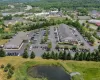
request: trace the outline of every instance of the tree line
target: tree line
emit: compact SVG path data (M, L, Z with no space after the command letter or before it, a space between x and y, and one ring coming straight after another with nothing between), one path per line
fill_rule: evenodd
M23 55L22 56L23 58L27 58L30 57L30 59L34 59L35 57L35 53L32 51L29 57L29 52L28 54L27 49L25 49Z
M43 28L49 26L60 24L64 23L65 24L70 25L74 27L85 37L87 37L87 38L90 43L90 44L94 44L95 40L93 37L93 36L94 35L89 32L85 30L85 26L84 28L83 25L80 24L78 20L74 21L74 22L71 20L67 18L62 20L55 20L57 21L53 20L55 19L45 20L46 21L42 23L36 22L36 24L29 24L28 28L27 26L26 29L28 31L36 29Z
M56 54L53 50L50 54L50 52L44 52L41 57L44 59L52 59L59 60L57 59L64 60L70 60L83 61L83 60L86 61L100 61L100 54L98 50L95 51L91 53L89 52L86 53L82 52L81 53L77 52L76 51L75 55L72 56L70 52L66 53L66 51L61 52L57 53Z
M100 7L99 3L100 5L100 1L98 0L40 0L40 1L32 3L28 2L30 3L26 3L34 7L41 7L41 8L49 10L51 8L59 8L57 9L62 8L75 9L82 7L83 9L83 7L86 8L90 8L88 9L93 8L99 8ZM45 3L45 4L44 5L44 3Z
M70 60L83 61L83 60L86 61L100 61L100 45L99 45L97 50L94 50L94 52L89 52L91 51L87 52L76 52L75 55L73 55L69 52L68 51L67 53L65 49L62 53L62 51L58 52L53 52L55 51L49 52L44 52L41 57L44 59L52 59L59 60L57 59L64 60ZM29 53L28 54L27 49L25 49L23 54L22 57L25 58L31 57L29 58L33 59L35 58L35 53L33 52L31 52L30 56ZM2 49L0 49L0 57L5 57L6 55L5 51Z

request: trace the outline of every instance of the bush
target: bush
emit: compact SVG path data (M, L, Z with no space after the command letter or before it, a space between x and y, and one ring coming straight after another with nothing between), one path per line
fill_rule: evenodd
M7 72L8 71L8 67L5 67L4 70L4 72Z
M4 65L2 63L1 68L4 68Z
M11 64L9 62L7 65L8 68L11 68Z
M10 79L12 76L13 75L9 72L8 71L7 79Z
M15 70L15 67L13 66L10 68L13 70Z
M9 73L14 74L14 71L11 69L9 69Z

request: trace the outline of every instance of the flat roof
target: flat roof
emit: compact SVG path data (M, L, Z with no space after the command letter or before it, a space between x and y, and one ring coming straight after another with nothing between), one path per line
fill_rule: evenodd
M18 32L18 34L16 34L13 38L9 40L9 42L5 44L5 48L19 48L24 39L26 39L24 40L28 39L27 33L25 32Z
M89 16L78 16L78 19L84 20L88 20L92 18Z

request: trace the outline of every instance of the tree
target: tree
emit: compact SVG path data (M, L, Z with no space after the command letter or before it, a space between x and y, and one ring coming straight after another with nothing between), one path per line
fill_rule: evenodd
M52 47L52 43L50 41L48 44L48 49L49 51Z
M91 59L90 51L87 55L86 60L88 61L92 60Z
M11 64L9 62L6 67L11 68Z
M98 49L100 52L100 46L99 44Z
M82 23L82 26L85 26L85 23Z
M14 74L14 72L10 67L9 72L9 73Z
M55 54L53 50L51 53L51 56L49 56L53 59L55 59Z
M25 49L23 54L23 58L28 58L28 53L26 49Z
M42 58L45 59L46 59L46 55L45 51L42 55Z
M99 60L100 55L98 50L96 50L95 53L95 61L99 61L100 59Z
M35 54L32 50L30 57L32 59L36 58L35 57Z
M74 58L74 60L79 60L79 53L77 53L79 52L75 53Z
M50 54L51 53L47 52L46 57L46 59L50 59Z
M45 43L45 40L43 39L41 39L41 44Z
M12 16L10 15L2 17L5 19L3 20L12 20Z
M77 49L77 46L73 46L72 49L75 50Z
M10 79L12 76L13 75L9 72L8 71L7 79Z
M83 53L80 53L79 58L80 61L84 60L83 59Z
M95 52L92 52L91 55L91 60L94 61L95 59Z
M67 55L65 49L63 55L63 60L67 60Z
M100 31L100 26L98 26L97 30Z
M59 45L56 45L55 49L59 49Z
M5 57L6 55L5 51L2 49L0 49L0 57Z
M61 51L59 54L59 59L63 59L63 53Z
M93 45L95 41L96 40L92 37L90 37L90 41Z
M83 60L87 60L86 59L87 54L85 53L83 53Z
M72 58L70 52L67 54L67 60L71 60Z
M7 66L4 68L4 72L7 72L8 71L8 67Z
M55 56L55 60L58 60L58 53L56 53Z
M88 24L85 26L88 28L91 26Z
M86 23L88 23L88 20L86 20Z

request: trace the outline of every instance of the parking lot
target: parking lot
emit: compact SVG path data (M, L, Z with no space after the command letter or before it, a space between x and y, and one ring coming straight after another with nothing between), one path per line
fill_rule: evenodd
M36 56L40 56L45 52L47 51L47 44L45 43L46 44L41 44L41 40L44 36L44 31L46 30L42 29L38 31L39 32L32 33L34 39L30 40L32 41L32 45L31 43L30 47L28 51L29 51L29 55L33 50L35 52ZM55 26L51 26L49 29L50 33L48 36L48 39L51 43L52 41L52 47L50 51L56 51L54 52L64 51L64 49L63 48L58 50L56 49L55 48L59 41L58 38L59 38L58 35L56 39L55 34ZM71 52L69 53L75 54L77 52L86 52L90 49L85 48L85 49L80 48L75 50L71 49L65 51L67 52ZM88 47L86 42L79 32L76 30L75 32L80 40L80 41L85 42L84 45L86 47ZM68 44L67 46L69 46ZM57 42L57 40L58 40L58 41Z
M45 52L47 51L48 43L49 42L53 43L52 44L52 47L50 51L49 52L53 51L56 52L64 51L65 50L64 47L66 46L70 47L69 46L73 47L73 45L66 45L68 44L64 45L61 45L62 46L62 47L58 49L54 49L56 48L56 45L58 45L60 41L59 40L59 35L58 34L54 34L56 33L54 32L58 30L56 28L59 26L51 26L48 28L49 34L48 33L48 38L47 42L46 42L42 44L41 43L41 39L42 39L46 36L44 35L46 31L45 29L41 29L33 31L30 32L28 36L30 37L30 39L28 43L24 43L24 44L21 48L20 50L6 50L8 56L18 56L22 55L22 54L24 51L26 45L29 44L31 45L29 46L28 50L29 56L33 50L33 52L34 52L36 56L40 56ZM76 36L77 40L80 42L84 43L84 46L83 46L79 44L77 45L77 49L71 49L73 48L66 49L67 54L69 52L73 55L77 52L88 52L89 50L92 51L94 50L94 47L90 46L87 42L86 40L85 42L85 40L82 36L75 28L71 28L71 30L74 36Z

